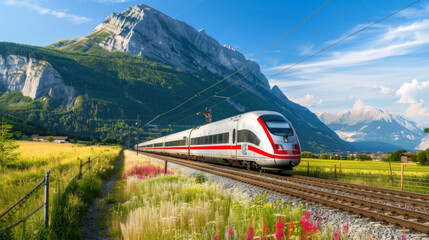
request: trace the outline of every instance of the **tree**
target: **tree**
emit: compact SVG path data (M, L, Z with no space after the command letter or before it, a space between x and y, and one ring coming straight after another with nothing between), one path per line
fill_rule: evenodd
M5 123L6 122L1 122L0 131L0 169L8 163L12 161L17 157L18 153L14 152L15 149L19 147L16 143L16 140L13 139L12 126Z
M393 153L389 156L391 162L392 161L397 161L397 162L401 161L401 156L402 154L407 152L406 150L402 149L399 150Z
M373 159L369 156L365 154L357 154L356 157L356 159L362 161L371 160Z
M51 136L48 136L47 139L48 142L53 142L54 140L55 139Z
M424 150L418 152L417 155L417 161L418 161L420 165L428 165L429 163L429 159L427 157L428 154L426 153L429 153L429 149L428 148L425 152Z
M424 131L425 133L429 133L429 128L425 128Z

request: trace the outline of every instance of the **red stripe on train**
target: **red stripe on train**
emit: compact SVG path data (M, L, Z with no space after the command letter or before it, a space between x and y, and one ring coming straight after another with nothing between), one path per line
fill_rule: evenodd
M239 150L241 149L241 145L222 145L220 146L202 146L190 147L191 150ZM293 159L300 158L300 155L296 156L286 156L274 155L266 152L253 146L249 145L248 150L256 153L270 158L285 159ZM143 149L158 150L188 150L188 147L159 147L155 148L145 148Z

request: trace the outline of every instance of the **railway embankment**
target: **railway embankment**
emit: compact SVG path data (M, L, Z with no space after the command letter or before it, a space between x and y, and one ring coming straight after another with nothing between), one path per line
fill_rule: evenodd
M164 177L151 176L139 170L138 166L151 166L159 171L163 172L164 162L159 156L146 156L131 161L122 174L123 194L117 190L118 203L112 211L111 228L111 233L114 238L121 238L130 239L136 236L144 236L132 230L135 223L152 219L151 223L146 224L147 229L141 229L141 234L147 233L151 229L154 239L170 236L183 237L193 236L197 239L240 239L244 236L249 236L252 227L256 239L265 239L283 233L286 240L288 233L297 237L307 234L308 239L360 239L399 239L403 237L407 239L428 239L427 235L406 229L404 234L402 227L389 225L379 219L364 216L342 209L317 203L311 199L304 199L293 194L287 194L277 189L269 189L251 184L239 178L239 174L230 169L222 174L209 173L210 167L196 169L191 166L168 162L168 170L175 174ZM252 172L246 172L256 182L265 182L261 179L275 179L275 177ZM334 188L328 191L333 195L354 195ZM302 181L302 183L294 182L296 186L304 185L304 179L293 178L293 181ZM318 192L321 187L315 186L309 187ZM188 218L195 215L207 220ZM337 200L338 205L345 204L343 200ZM287 183L286 179L276 179L280 182ZM229 235L230 226L235 236ZM309 226L318 231L309 232ZM210 211L209 215L204 215L203 211ZM196 220L200 226L195 229ZM152 229L158 229L155 234ZM394 211L389 215L396 215ZM206 196L219 196L210 198ZM295 232L289 233L290 229Z

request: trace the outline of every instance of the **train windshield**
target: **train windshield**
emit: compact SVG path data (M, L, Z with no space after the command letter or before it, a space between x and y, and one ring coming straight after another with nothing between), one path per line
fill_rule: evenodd
M278 115L264 115L260 117L261 119L265 124L270 132L275 135L282 136L292 136L293 132L291 126L288 121L287 121L282 117Z

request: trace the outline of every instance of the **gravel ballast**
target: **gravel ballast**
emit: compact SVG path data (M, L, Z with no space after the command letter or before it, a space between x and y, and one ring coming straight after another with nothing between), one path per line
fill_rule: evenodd
M403 230L390 225L381 224L380 222L371 221L369 218L364 218L329 208L323 207L318 205L308 204L308 209L312 214L314 216L321 216L325 224L329 215L328 221L332 224L342 226L346 221L349 228L349 233L353 232L360 236L368 236L368 239L401 239ZM225 189L233 190L249 195L250 200L256 196L265 192L267 192L267 197L269 202L273 202L279 200L286 202L290 201L294 205L307 205L307 202L295 198L290 196L278 194L277 193L256 187L223 177L203 172L205 175L206 180L210 180L211 182L215 182ZM179 169L182 173L196 177L201 171L170 162L168 164L168 168ZM429 236L422 234L413 234L406 230L406 238L416 240L429 240ZM164 161L153 157L146 156L154 161L158 161L164 163Z

